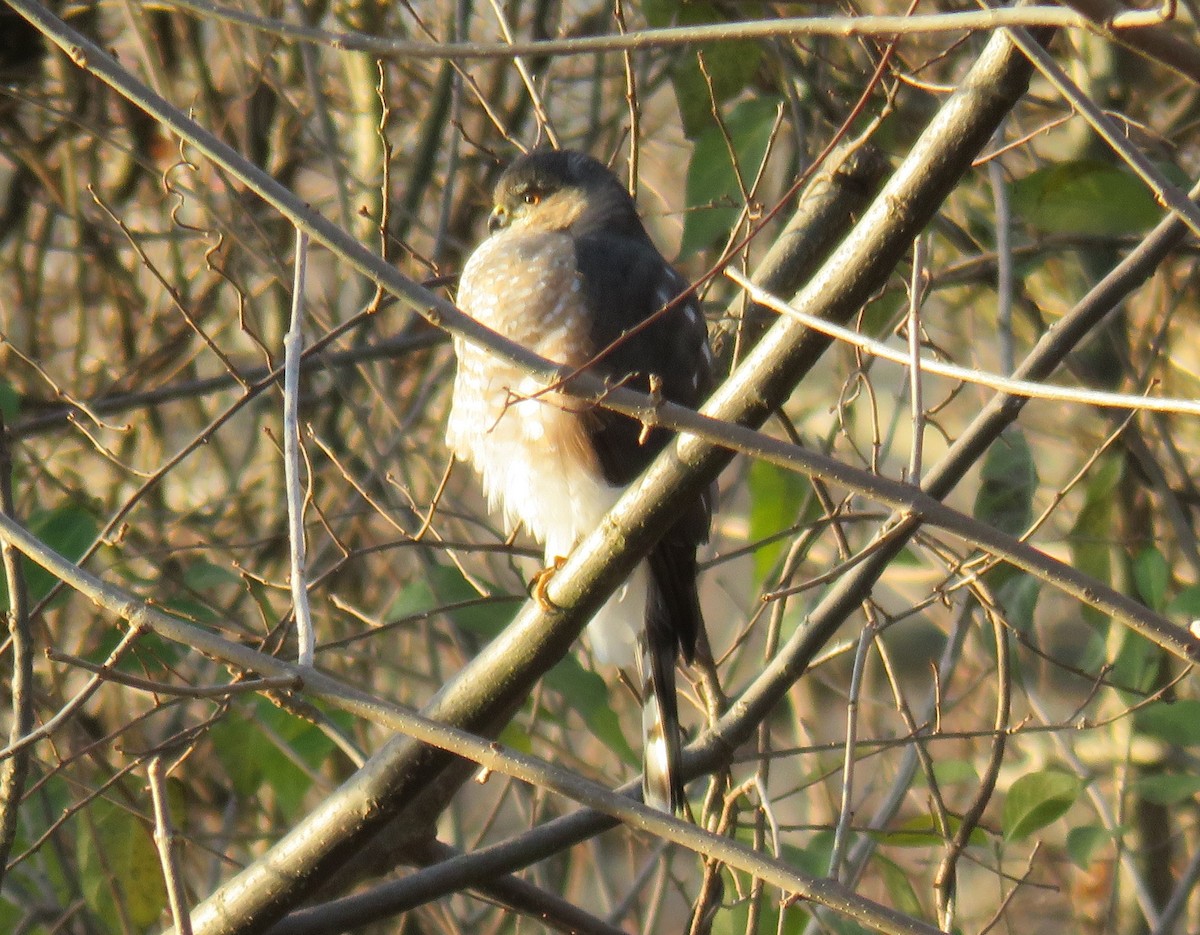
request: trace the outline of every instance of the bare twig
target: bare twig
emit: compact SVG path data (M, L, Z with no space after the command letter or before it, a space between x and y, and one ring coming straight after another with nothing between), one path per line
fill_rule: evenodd
M3 614L7 624L12 668L11 692L12 708L7 748L15 752L0 763L0 883L3 880L17 830L18 811L24 794L30 756L27 744L18 746L22 738L29 734L33 724L32 643L29 615L29 602L20 554L8 541L0 542L0 552L9 604ZM12 484L13 465L7 430L0 417L0 511L8 517L16 512Z
M563 39L493 43L429 43L377 37L349 31L335 32L305 27L244 12L238 9L198 0L169 0L171 6L216 19L223 19L292 39L323 43L339 49L367 51L383 57L461 60L476 59L509 59L515 56L550 56L591 55L614 51L631 51L712 42L814 36L854 37L859 36L887 37L1000 29L1015 26L1086 29L1106 35L1163 23L1159 10L1122 10L1103 26L1089 17L1057 7L1035 6L909 16L831 16L780 19L639 30L621 34Z
M536 86L533 78L522 56L514 53L512 60L522 80L538 119L539 129L545 133L547 139L555 149L560 148L559 139L541 95ZM498 0L489 0L505 42L513 44L513 35L505 14Z
M992 626L996 660L996 703L991 754L972 802L963 815L957 829L935 874L934 885L940 923L944 931L953 931L957 900L957 863L979 823L995 789L1006 746L1007 731L1011 707L1011 680L1007 631L998 609L984 585L980 584L975 591L982 607Z
M301 478L303 454L298 417L300 360L303 352L303 323L304 295L308 248L307 234L297 229L290 327L284 339L285 358L283 432L284 463L289 531L290 582L299 648L297 661L300 666L312 666L314 659L315 636L308 595L306 567L306 539L304 529L304 507L306 499Z
M909 290L909 305L907 322L910 411L912 441L907 475L915 483L920 483L925 422L923 383L921 375L923 362L920 355L921 337L921 307L928 280L926 239L919 235L914 242L912 269Z
M858 721L860 699L867 656L878 634L878 629L873 621L869 621L860 633L852 669L846 712L846 735L843 753L841 801L831 851L828 874L832 879L843 880L842 865L849 843L850 826L854 811L854 778L857 759Z
M50 735L65 724L86 703L105 680L98 673L71 699L59 709L53 717L9 743L7 747L0 751L0 759L6 759L18 753L39 740ZM107 672L112 671L117 662L127 653L142 632L132 627L124 633L121 639L98 669Z
M1118 42L1148 57L1166 65L1195 83L1200 85L1200 49L1194 40L1196 24L1193 16L1193 35L1189 37L1178 29L1178 22L1163 21L1157 24L1147 24L1144 29L1103 32ZM1066 4L1087 16L1101 26L1128 8L1115 0L1067 0Z
M997 273L997 328L1000 347L1000 364L1002 373L1006 376L1010 375L1015 365L1015 353L1012 314L1014 283L1014 259L1012 251L1012 218L1008 185L1000 158L991 158L986 163L989 182L991 187L995 214ZM997 131L997 143L1002 141L1002 129Z
M254 679L216 685L168 685L124 673L110 665L100 665L70 654L48 649L45 654L50 661L65 664L94 673L102 679L152 694L196 698L222 698L238 694L284 690L301 688L302 680L292 677Z
M147 768L154 815L154 838L163 872L172 919L178 935L192 935L192 930L182 872L175 849L175 831L171 820L166 785L167 778L162 754L151 757Z
M930 358L920 358L920 367L922 371L994 389L1013 396L1084 404L1099 407L1194 415L1200 415L1200 400L1112 393L1009 378L976 369L949 364ZM909 352L896 349L860 333L807 313L790 303L759 288L733 267L728 267L725 274L744 289L756 303L793 318L817 332L829 335L878 357L906 366L912 366Z

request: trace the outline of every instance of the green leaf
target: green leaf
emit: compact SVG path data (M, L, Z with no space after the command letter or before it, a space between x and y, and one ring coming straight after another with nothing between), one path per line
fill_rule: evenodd
M1005 615L1010 623L1024 632L1032 631L1037 604L1042 590L1041 582L1032 575L1008 565L1001 565L990 571L987 577L988 584L992 587L999 605L1004 609Z
M149 828L127 810L100 797L90 804L77 841L77 857L85 900L97 917L106 923L110 931L122 933L121 916L113 902L113 888L117 890L126 917L137 930L144 931L157 924L166 905L166 896L160 861Z
M280 813L287 822L297 819L302 813L304 799L313 784L307 774L289 758L287 754L277 746L271 738L265 738L260 734L253 749L255 758L260 761L262 781L260 788L269 788ZM242 755L247 755L244 749Z
M269 725L277 736L285 742L289 751L311 767L316 768L322 765L328 756L334 751L336 744L319 726L306 719L281 708L264 698L259 698L256 702L258 709L255 720Z
M1168 565L1161 552L1152 546L1148 546L1140 551L1134 559L1133 573L1138 592L1143 602L1152 609L1161 611L1166 601L1166 595L1169 584L1170 572Z
M789 865L797 867L812 876L822 876L827 872L833 852L834 834L831 829L816 833L802 846L783 844L781 856Z
M1158 701L1137 710L1134 715L1134 727L1137 732L1163 741L1170 744L1183 747L1200 745L1200 699L1180 699L1171 702Z
M1036 467L1027 439L1019 429L1010 428L990 448L982 466L979 486L974 506L974 517L1011 536L1018 536L1024 533L1032 522L1034 502L1039 483ZM1041 589L1040 582L1014 567L1001 564L988 573L987 579L1007 617L1014 625L1024 630L1030 630Z
M1135 793L1141 798L1150 802L1166 806L1172 806L1193 798L1200 792L1200 776L1163 773L1141 777L1134 784Z
M547 674L545 680L584 721L593 735L603 743L613 753L630 765L639 763L639 757L631 747L620 728L619 720L611 705L608 686L598 674L584 668L572 654L561 659Z
M391 620L400 619L427 612L437 604L437 599L429 583L424 579L418 578L408 583L398 591L387 610L387 618ZM434 569L434 577L438 575L438 570Z
M524 754L533 753L532 741L528 732L515 720L509 722L502 730L497 738L498 742L505 746Z
M1051 233L1114 236L1141 232L1155 224L1165 212L1146 185L1131 172L1103 162L1082 160L1057 164L1031 173L1012 185L1012 202L1016 213L1037 230Z
M72 562L77 561L94 542L100 528L92 512L79 504L66 504L49 510L35 512L29 517L28 524L29 531L55 551ZM26 560L23 564L27 588L31 601L36 602L47 595L58 579L46 570ZM8 607L7 586L0 575L0 598L3 602L2 606Z
M694 140L712 125L713 97L719 104L730 99L743 89L754 76L761 61L764 47L760 42L748 40L704 44L673 57L671 75L685 135ZM729 18L716 4L702 0L645 0L642 11L651 27L685 26L727 22ZM761 4L740 5L737 18L758 16ZM711 92L698 63L701 55L712 86Z
M14 387L6 381L0 379L0 415L6 425L11 426L16 420L19 414L21 397Z
M944 788L949 786L966 784L972 786L977 786L979 782L977 770L971 761L955 759L935 761L933 767L934 776L940 788ZM914 785L927 786L927 779L923 771L914 778Z
M982 468L979 488L974 507L974 517L1011 536L1016 536L1025 532L1033 518L1033 501L1039 481L1031 450L1023 433L1015 429L1009 429L990 447Z
M300 764L317 770L334 750L334 743L319 727L270 703L265 698L254 701L253 719L230 713L210 729L210 736L217 754L239 795L246 797L256 796L262 788L269 787L284 817L288 820L298 818L312 783L309 773Z
M169 613L183 620L194 623L214 623L222 619L221 613L212 606L190 597L177 597L161 603L160 607Z
M1130 630L1123 630L1119 635L1119 645L1113 664L1112 676L1114 683L1134 692L1150 692L1158 675L1162 650L1143 636ZM1128 697L1127 702L1132 703L1142 700L1136 697Z
M911 872L876 851L872 861L879 871L890 898L889 905L915 920L927 917L911 882Z
M1112 513L1115 502L1115 491L1122 475L1122 461L1114 456L1099 460L1087 484L1084 504L1079 513L1069 536L1072 566L1106 584L1111 582ZM1084 618L1096 623L1104 621L1107 617L1084 604Z
M1170 616L1181 617L1191 619L1200 618L1200 585L1192 585L1180 591L1169 603L1166 613Z
M220 566L202 559L193 562L186 567L183 576L183 581L190 588L198 592L204 593L221 586L232 585L241 588L243 581L242 577L230 568L226 566Z
M697 139L689 166L686 189L687 212L680 251L683 256L707 248L717 241L727 237L744 201L726 140L719 126L711 125ZM771 97L758 97L738 104L724 119L725 126L732 140L743 182L751 186L765 155L776 119L779 100Z
M764 461L754 460L750 466L748 484L750 498L749 537L752 543L761 542L786 530L796 522L798 511L804 497L806 482L801 475ZM762 544L754 552L754 569L756 589L761 586L781 558L789 543L786 537Z
M210 728L208 735L218 759L225 771L235 792L242 798L250 798L256 795L264 780L264 765L257 752L264 745L261 733L250 721L239 715L230 713L223 717ZM256 751L256 756L246 756L248 750Z
M25 916L26 912L3 896L0 896L0 931L17 932L19 924ZM46 930L40 926L27 930L33 935L41 935Z
M1011 841L1019 841L1053 822L1066 813L1075 801L1081 789L1081 784L1076 777L1057 770L1045 770L1023 775L1013 783L1004 802L1003 815L1004 839Z
M513 620L514 604L496 602L475 604L450 610L447 614L457 626L488 639L496 637ZM428 571L428 581L436 598L434 605L426 609L479 599L481 595L456 567L448 566L436 566Z
M154 680L174 681L176 677L172 670L179 660L189 653L189 648L150 632L143 632L138 638L132 651L126 653L117 663L116 669ZM105 630L93 645L82 656L89 661L98 665L102 664L125 636L123 628L113 627Z
M1066 851L1074 864L1084 870L1088 868L1097 849L1108 842L1113 840L1124 831L1120 827L1112 831L1095 823L1072 828L1068 833L1066 840Z

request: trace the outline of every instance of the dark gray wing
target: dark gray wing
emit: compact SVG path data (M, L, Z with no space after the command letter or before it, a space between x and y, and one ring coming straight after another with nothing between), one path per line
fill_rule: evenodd
M576 259L591 320L593 346L600 352L617 342L595 366L595 371L613 380L628 378L627 385L648 392L652 374L665 399L696 409L712 389L713 375L705 322L694 295L659 313L689 287L647 238L598 234L581 235L576 241ZM697 547L709 538L714 491L708 490L688 506L648 555L650 589L646 614L642 671L647 706L644 719L647 745L658 744L662 761L646 759L646 798L675 813L683 800L683 785L678 773L680 740L674 667L679 654L691 663L703 621L697 589ZM606 410L597 410L588 433L607 481L624 486L636 478L671 439L672 432L655 428L644 437L640 422Z

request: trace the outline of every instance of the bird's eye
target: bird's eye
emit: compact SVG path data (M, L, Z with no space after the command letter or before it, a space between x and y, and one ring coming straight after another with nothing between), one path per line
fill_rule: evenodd
M540 203L542 197L541 194L535 191L528 191L523 194L522 199L526 205L535 206Z

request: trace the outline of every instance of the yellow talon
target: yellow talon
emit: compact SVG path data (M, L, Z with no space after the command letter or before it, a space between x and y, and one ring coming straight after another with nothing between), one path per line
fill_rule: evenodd
M566 562L566 558L562 556L555 556L551 565L542 569L535 574L531 582L531 593L540 608L545 611L557 609L555 604L551 601L547 592L550 581L553 576Z

